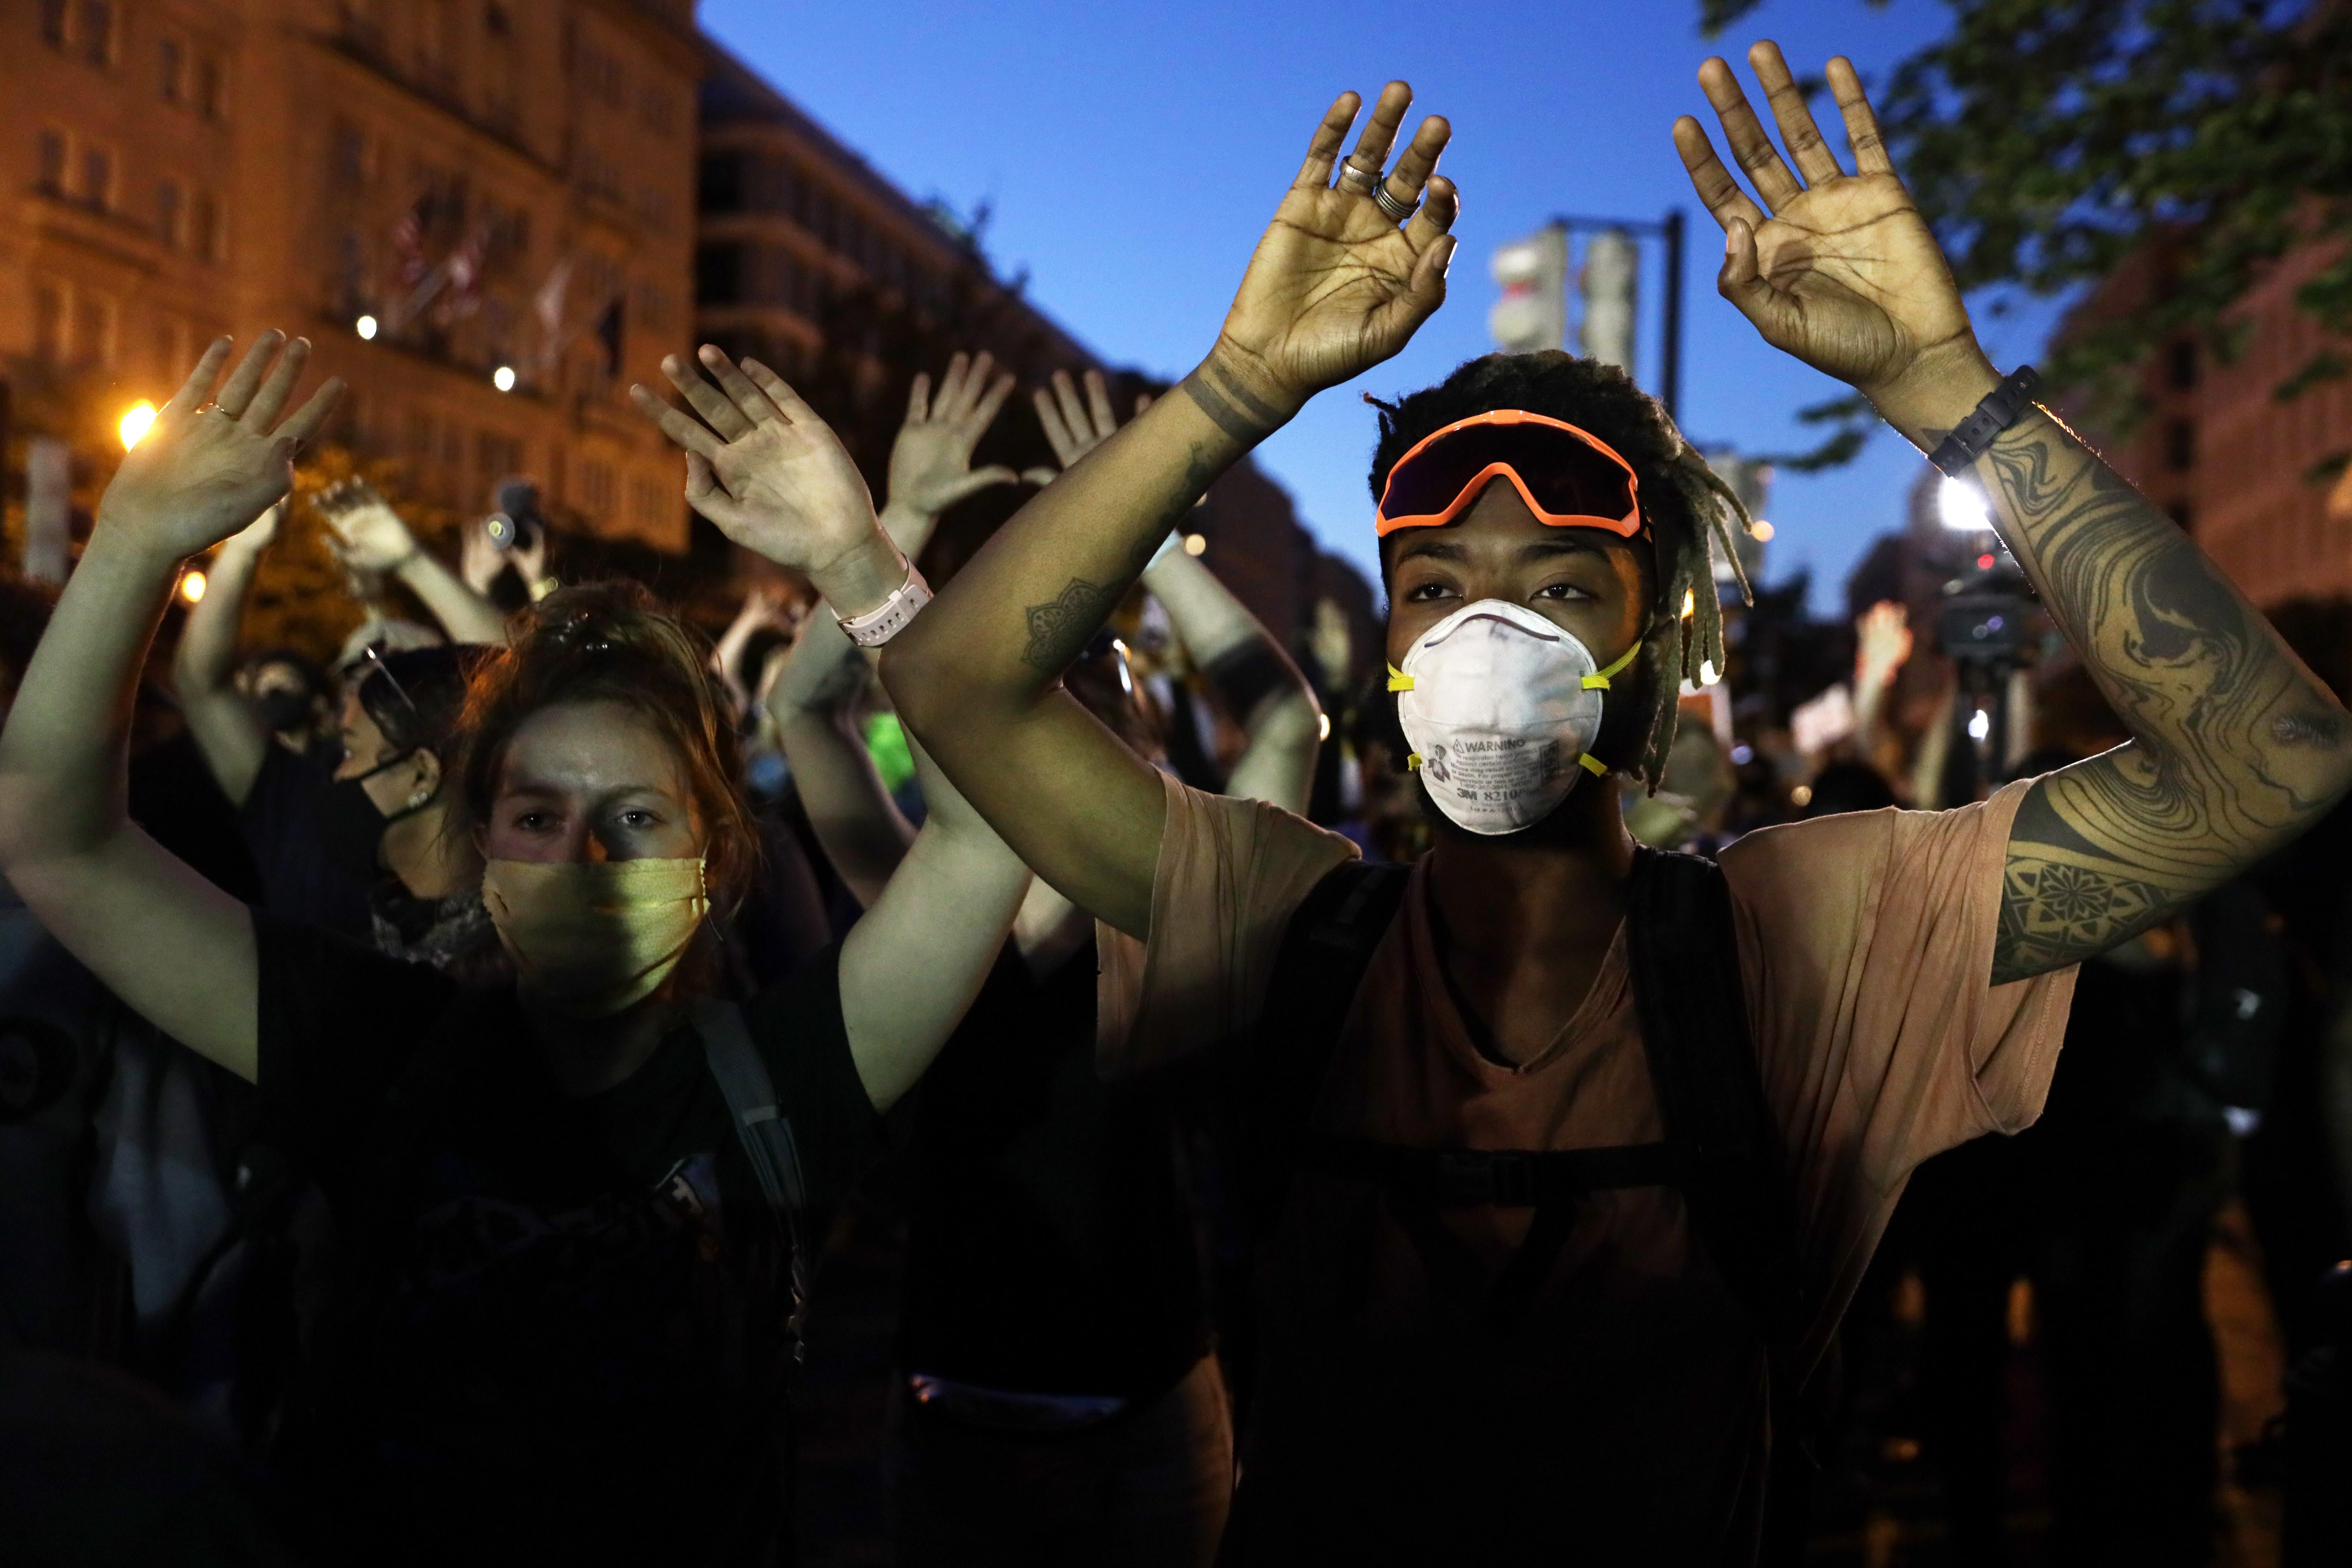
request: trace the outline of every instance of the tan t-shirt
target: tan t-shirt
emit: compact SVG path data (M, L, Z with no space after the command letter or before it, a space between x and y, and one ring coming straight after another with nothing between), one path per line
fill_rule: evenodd
M1748 1562L1766 1437L1767 1378L1753 1329L1695 1243L1678 1192L1655 1186L1603 1192L1589 1198L1518 1329L1485 1335L1432 1303L1426 1268L1393 1205L1370 1183L1304 1170L1296 1178L1261 1279L1259 1384L1233 1542L1248 1563L1344 1550L1377 1559ZM1798 1237L1813 1315L1801 1343L1809 1365L1831 1337L1911 1171L1926 1157L1985 1131L2017 1131L2040 1114L2064 1027L2074 971L1996 987L1989 983L2008 828L2025 784L1959 811L1859 813L1766 829L1738 841L1720 858L1735 903L1748 1018L1798 1199ZM1648 1079L1621 929L1588 995L1549 1048L1516 1070L1477 1051L1442 973L1432 936L1422 868L1351 1007L1310 1131L1421 1147L1556 1150L1649 1142L1664 1135ZM1106 1072L1130 1071L1250 1036L1292 910L1354 846L1280 810L1171 784L1148 944L1104 943L1100 1047ZM1466 1206L1441 1211L1447 1226L1497 1274L1530 1225L1529 1210Z

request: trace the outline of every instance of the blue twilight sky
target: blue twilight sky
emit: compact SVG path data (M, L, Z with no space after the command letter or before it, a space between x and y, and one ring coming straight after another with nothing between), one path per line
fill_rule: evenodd
M1030 298L1108 359L1174 379L1211 344L1247 258L1330 98L1351 86L1370 98L1393 76L1412 81L1419 112L1446 114L1454 137L1443 166L1465 193L1449 301L1399 357L1317 401L1259 454L1318 537L1375 574L1365 468L1375 427L1358 389L1389 395L1434 382L1463 359L1488 351L1489 252L1560 213L1645 218L1681 205L1690 218L1682 425L1696 442L1783 452L1812 444L1792 412L1844 390L1766 346L1713 289L1720 232L1695 199L1668 136L1677 112L1706 114L1695 68L1718 47L1738 64L1748 39L1775 37L1802 74L1843 51L1870 80L1947 25L1936 0L1898 0L1882 11L1852 0L1774 0L1717 44L1698 37L1696 0L1496 0L1482 6L1218 1L1171 7L1044 1L863 5L702 0L704 26L912 195L993 209L987 244L1002 270L1028 272ZM1874 536L1894 527L1921 458L1883 429L1855 465L1821 476L1780 475L1767 513L1777 528L1768 578L1811 567L1818 609L1841 604L1843 577ZM1979 332L2003 365L2038 353L2053 311L2034 302L2003 320L1979 311ZM1645 273L1639 375L1655 390L1655 269Z

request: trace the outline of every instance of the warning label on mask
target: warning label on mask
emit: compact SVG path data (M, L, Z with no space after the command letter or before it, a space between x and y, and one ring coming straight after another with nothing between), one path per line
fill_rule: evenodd
M1423 761L1423 772L1432 784L1443 788L1464 800L1484 804L1504 804L1541 790L1555 773L1559 751L1557 740L1512 737L1497 737L1433 744Z

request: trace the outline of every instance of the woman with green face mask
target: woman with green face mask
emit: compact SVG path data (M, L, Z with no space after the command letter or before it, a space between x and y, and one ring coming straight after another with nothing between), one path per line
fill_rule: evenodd
M758 853L699 640L628 584L566 590L537 604L473 675L449 765L450 824L482 858L482 899L517 978L485 989L247 910L129 826L120 805L131 691L182 561L228 536L288 489L290 455L333 407L334 383L287 416L308 347L268 333L223 382L229 345L215 342L118 474L0 740L0 869L59 940L153 1025L258 1085L267 1137L318 1178L338 1223L333 1312L284 1436L282 1458L310 1511L317 1561L769 1563L789 1542L787 1397L803 1259L796 1244L851 1184L877 1142L878 1118L918 1078L978 990L1025 886L1027 872L944 786L898 875L844 943L764 994L719 998L723 932ZM766 513L750 545L792 555L799 520ZM820 591L864 594L817 566Z

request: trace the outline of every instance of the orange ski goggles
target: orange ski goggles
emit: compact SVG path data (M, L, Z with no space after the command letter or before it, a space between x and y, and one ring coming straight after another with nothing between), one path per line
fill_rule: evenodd
M1537 518L1547 525L1596 527L1629 539L1643 531L1635 471L1621 455L1595 436L1566 422L1522 410L1500 409L1475 416L1440 428L1412 447L1392 467L1376 512L1376 534L1382 537L1400 528L1446 525L1472 505L1490 479L1507 479Z

